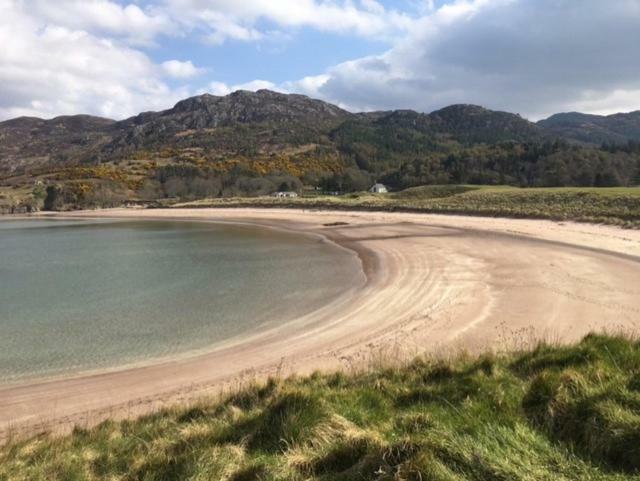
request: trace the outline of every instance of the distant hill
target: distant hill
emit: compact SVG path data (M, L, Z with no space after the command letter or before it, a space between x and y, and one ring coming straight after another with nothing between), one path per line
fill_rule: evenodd
M353 115L336 106L300 95L287 95L265 90L256 92L238 91L223 97L206 94L180 101L171 109L159 112L146 112L122 121L116 121L83 115L63 117L46 120L35 118L21 118L0 122L0 171L11 172L19 168L84 163L125 158L140 150L156 150L194 147L212 149L218 153L227 154L266 148L315 142L344 120Z
M589 144L625 144L631 141L640 142L640 110L629 113L620 113L607 116L592 115L573 112L557 114L539 122L538 125L553 135Z
M160 151L164 149L199 148L221 155L251 154L275 151L307 144L327 144L329 136L341 137L333 131L348 121L380 137L381 129L398 133L402 130L417 132L420 137L432 139L436 136L447 136L465 143L538 140L544 133L538 126L514 114L493 111L471 105L456 105L428 114L405 110L359 114L352 114L334 105L301 95L279 93L266 90L254 92L238 91L226 96L202 95L178 102L173 108L159 112L146 112L122 121L117 121L83 115L62 117L46 120L34 118L21 118L0 122L0 171L13 172L21 168L95 162L125 158L139 151ZM430 140L421 147L431 147ZM398 144L400 150L407 149Z
M15 171L72 161L81 161L92 155L98 153L112 138L115 121L103 118L84 115L62 116L47 120L30 117L22 117L6 121L0 123L0 172L10 173Z
M352 123L368 124L380 129L411 130L429 136L446 136L462 143L493 143L503 141L537 141L544 138L544 131L535 124L528 121L515 114L490 110L474 105L453 105L428 114L420 113L410 110L398 110L386 112L377 112L369 115L361 114L351 119Z
M343 131L354 130L377 139L395 137L393 149L400 151L432 149L437 138L449 138L464 144L506 142L535 142L558 137L590 144L614 143L621 144L631 140L640 141L640 111L603 117L576 113L558 114L535 124L515 114L491 110L475 105L453 105L428 114L407 110L353 114L331 104L300 95L260 90L256 92L238 91L225 96L201 95L180 101L173 108L159 112L146 112L122 121L117 121L84 115L58 117L50 120L25 117L0 122L0 172L14 172L19 169L111 160L129 157L139 151L188 148L206 149L220 155L252 154L308 144L326 144L330 137L344 140ZM406 137L419 141L420 145L401 145Z
M429 115L435 127L439 132L448 134L459 140L469 143L475 143L479 142L492 143L503 141L538 141L543 139L545 134L540 127L516 114L491 110L475 105L453 105L434 112Z
M287 144L302 144L316 141L352 114L333 105L301 95L287 95L266 90L260 90L256 92L238 91L223 97L206 94L181 101L171 109L160 112L148 112L118 123L119 134L104 149L107 156L122 155L140 149L158 149L170 147L204 147L224 153L237 153L246 150L268 149Z
M424 156L429 154L451 150L452 144L467 146L475 144L493 144L501 142L517 142L542 141L545 135L540 127L514 114L489 110L476 105L454 105L428 114L418 113L411 110L400 110L385 112L377 112L373 115L360 115L350 118L333 131L331 136L340 150L353 155L359 167L369 171L376 163L389 167L397 165L416 156Z
M261 90L256 92L238 91L222 97L206 94L179 101L173 108L158 112L147 112L119 121L83 115L59 117L49 120L24 117L0 122L0 204L12 205L29 195L36 180L42 185L56 184L62 189L56 201L61 205L103 205L128 199L185 198L267 194L279 189L300 189L303 184L327 191L354 191L366 189L375 181L381 181L396 189L426 184L464 183L560 186L565 185L606 186L640 183L640 148L626 143L640 138L640 112L603 117L580 114L560 114L535 124L513 113L490 110L477 105L453 105L428 114L407 110L351 113L329 103L304 96ZM605 150L599 148L604 141L608 144Z

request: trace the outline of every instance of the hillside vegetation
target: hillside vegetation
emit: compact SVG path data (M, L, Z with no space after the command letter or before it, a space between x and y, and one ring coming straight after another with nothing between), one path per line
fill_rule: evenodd
M115 206L127 201L152 201L163 199L186 201L210 197L257 196L281 190L300 190L303 185L345 193L360 191L379 180L396 191L421 185L452 184L508 185L524 187L555 187L564 186L601 187L640 185L640 115L634 113L605 117L564 114L536 124L512 113L496 111L473 105L453 105L428 114L405 110L354 114L320 100L262 90L257 92L238 91L222 97L207 94L183 100L164 112L147 112L119 121L86 116L59 117L47 120L26 117L0 122L0 211L29 211L45 207L45 197L51 195L46 208L53 210ZM37 194L34 184L50 187L44 198Z
M633 141L640 142L640 110L626 114L615 114L606 116L582 114L574 112L554 115L547 119L540 121L538 125L560 136L582 142L599 144L604 143L612 144Z
M537 188L529 189L464 185L436 185L411 188L395 193L383 194L355 193L342 196L327 196L323 195L283 199L270 197L247 198L210 199L174 205L176 207L281 207L376 210L458 214L505 217L549 219L611 224L631 228L640 228L640 188Z
M542 344L531 351L474 358L462 355L446 360L420 358L405 366L349 373L321 374L251 385L221 399L204 401L188 408L167 410L135 421L106 422L93 429L77 429L72 435L57 439L42 437L10 444L0 450L0 480L14 481L129 480L162 481L175 480L310 480L531 481L640 480L640 343L620 337L591 335L575 346L557 347Z

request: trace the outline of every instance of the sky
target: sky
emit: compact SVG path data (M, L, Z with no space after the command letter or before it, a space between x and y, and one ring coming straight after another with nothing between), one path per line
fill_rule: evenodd
M171 108L178 100L207 92L221 96L238 89L254 90L266 88L287 93L300 93L331 102L351 111L406 109L428 112L456 103L470 103L521 114L534 121L558 112L577 111L600 114L640 110L640 0L157 0L0 0L0 120L26 115L47 118L81 113L120 119L145 111Z

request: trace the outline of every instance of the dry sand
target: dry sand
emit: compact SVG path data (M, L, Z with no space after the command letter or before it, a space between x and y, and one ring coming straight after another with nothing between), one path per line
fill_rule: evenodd
M222 209L146 210L124 209L74 213L73 217L164 218L197 219L248 223L320 234L359 254L368 280L321 309L277 328L233 339L204 353L128 368L61 379L0 387L0 438L50 431L63 433L75 425L88 426L107 418L124 418L149 412L171 403L193 400L205 394L237 388L243 381L265 376L340 367L348 369L381 359L399 359L425 352L440 354L459 350L523 348L541 338L564 342L576 340L591 331L635 333L640 323L640 231L593 225L544 221L394 213L339 212L272 209Z

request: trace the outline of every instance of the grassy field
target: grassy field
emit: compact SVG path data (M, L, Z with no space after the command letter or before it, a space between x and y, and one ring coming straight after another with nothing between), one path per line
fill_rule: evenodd
M0 214L11 213L13 208L24 200L30 197L33 189L30 187L14 187L0 186Z
M519 188L506 186L436 185L412 188L403 191L385 194L355 193L337 196L306 194L296 198L252 197L218 198L176 203L176 199L163 199L156 203L162 206L185 207L278 207L396 211L473 215L482 216L549 219L560 221L567 220L615 225L630 228L640 228L640 187L590 188ZM0 213L11 213L11 207L31 197L31 188L0 187Z
M632 228L640 228L640 187L626 188L533 188L526 189L504 186L423 186L395 193L383 194L358 193L339 196L304 196L286 199L270 197L211 199L179 204L175 207L232 207L251 206L377 210L390 210L416 212L459 214L486 216L548 219L611 224Z
M636 480L640 479L640 343L623 338L591 335L575 346L561 347L541 346L520 354L488 355L477 358L461 356L447 361L418 359L405 366L356 373L317 374L309 377L274 380L244 388L227 397L122 423L111 422L58 439L42 437L0 448L0 480L230 480L401 480L440 481Z

